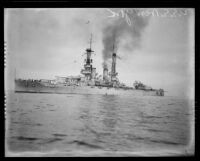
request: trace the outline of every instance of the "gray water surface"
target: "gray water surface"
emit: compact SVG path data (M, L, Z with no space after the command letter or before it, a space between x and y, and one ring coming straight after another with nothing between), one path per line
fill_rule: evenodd
M191 128L194 121L194 110L191 102L186 99L175 98L171 97L163 97L149 96L139 97L117 96L92 95L48 94L23 93L9 93L7 96L6 119L6 144L9 152L43 152L47 153L52 151L65 152L71 152L74 154L79 151L89 153L94 151L103 152L141 152L156 151L172 149L177 150L186 147L190 144L191 136Z

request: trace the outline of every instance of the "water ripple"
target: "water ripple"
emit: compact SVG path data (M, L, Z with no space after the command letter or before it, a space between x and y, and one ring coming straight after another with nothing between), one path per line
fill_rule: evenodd
M179 143L170 141L162 140L154 140L150 139L151 142L158 143L166 144L177 145L182 145Z
M41 139L39 138L31 137L18 136L14 137L11 137L18 140L27 141L35 141Z
M64 134L60 134L57 133L53 134L54 136L59 137L64 137L68 135Z
M103 148L97 145L91 144L84 141L75 140L71 142L67 142L70 144L76 144L80 146L85 146L90 148L101 149Z

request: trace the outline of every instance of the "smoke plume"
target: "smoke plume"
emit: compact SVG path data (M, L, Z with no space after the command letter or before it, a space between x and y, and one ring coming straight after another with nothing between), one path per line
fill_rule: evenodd
M132 51L137 48L140 47L141 37L142 33L147 25L149 17L146 17L137 15L137 12L134 12L134 9L125 10L121 9L117 9L119 10L114 12L119 14L118 15L109 19L110 20L107 25L103 28L103 45L104 47L102 52L103 54L103 66L107 66L108 62L108 60L112 57L113 49L113 43L114 45L114 52L117 52L118 48L122 48L128 51Z

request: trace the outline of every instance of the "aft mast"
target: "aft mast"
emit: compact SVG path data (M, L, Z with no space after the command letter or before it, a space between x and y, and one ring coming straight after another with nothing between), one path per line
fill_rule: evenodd
M15 71L14 75L15 73L15 79L14 77L15 81L17 79L16 74L16 69L15 67Z
M91 51L92 43L92 35L91 33L90 42L90 49Z

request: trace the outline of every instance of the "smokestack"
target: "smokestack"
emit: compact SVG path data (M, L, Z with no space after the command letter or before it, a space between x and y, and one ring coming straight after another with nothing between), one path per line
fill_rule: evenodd
M113 77L116 73L116 53L113 53L112 58L112 64L111 71Z
M92 68L92 79L94 79L96 74L96 68Z
M108 76L108 69L105 65L104 67L103 70L103 79L104 81L107 80Z

